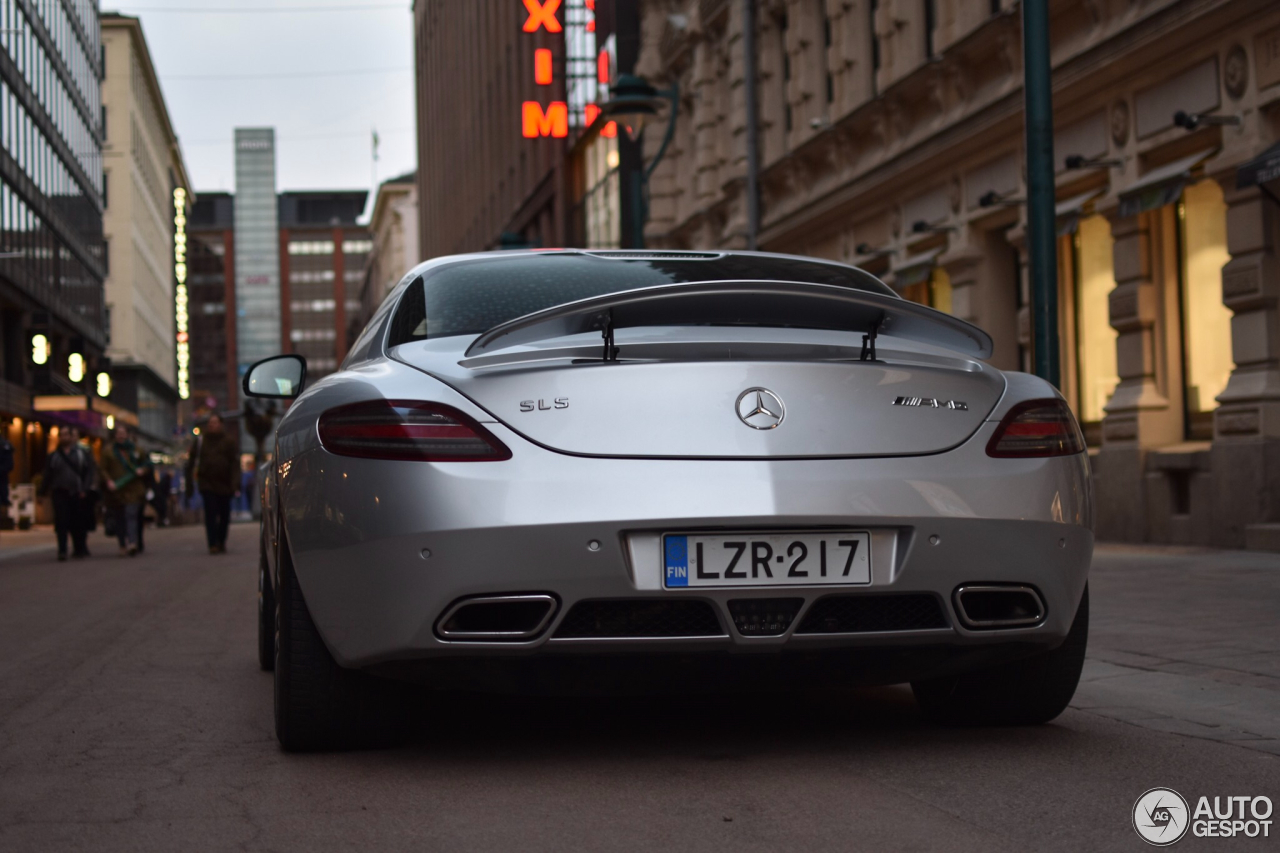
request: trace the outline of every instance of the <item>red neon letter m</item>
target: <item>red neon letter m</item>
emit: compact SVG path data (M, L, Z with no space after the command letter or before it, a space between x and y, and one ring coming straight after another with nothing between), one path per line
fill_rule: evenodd
M562 33L562 27L555 15L563 0L522 0L529 14L522 30L527 33L534 33L542 26L550 33Z
M565 138L568 134L568 111L566 102L553 102L547 106L545 114L541 105L534 101L525 101L522 106L522 115L523 137L534 138L550 136L556 138Z

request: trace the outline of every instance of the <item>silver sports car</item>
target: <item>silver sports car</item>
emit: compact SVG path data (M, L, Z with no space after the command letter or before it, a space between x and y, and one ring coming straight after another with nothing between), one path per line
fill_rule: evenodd
M276 733L287 750L387 742L409 719L401 685L410 682L522 690L554 684L632 684L644 673L673 686L685 675L701 686L765 671L778 683L910 684L927 714L946 722L1019 724L1048 721L1063 711L1077 685L1086 646L1093 506L1083 437L1065 401L1049 383L986 365L993 343L979 328L901 298L864 270L813 259L759 253L548 250L445 257L417 266L392 292L355 343L340 370L305 389L305 360L289 354L259 362L243 377L246 395L295 399L279 424L273 468L264 487L260 579L260 658L275 674Z

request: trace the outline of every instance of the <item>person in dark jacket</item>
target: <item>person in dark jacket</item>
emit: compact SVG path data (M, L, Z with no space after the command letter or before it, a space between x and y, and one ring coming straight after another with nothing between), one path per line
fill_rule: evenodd
M193 443L187 467L188 488L199 489L204 507L207 541L210 554L225 553L230 517L231 498L239 495L240 469L239 443L236 437L227 431L220 415L214 413L209 418L203 430Z
M145 481L149 470L146 458L135 446L126 426L116 426L114 442L102 450L101 471L106 492L105 501L106 508L115 514L117 535L120 543L121 555L135 556L140 548L140 530L147 486Z
M58 561L67 560L67 541L69 536L73 546L72 557L79 558L89 556L86 540L87 528L85 506L96 477L96 467L89 450L79 443L77 430L71 427L62 427L59 431L56 448L47 461L41 489L52 497Z
M152 504L156 514L156 524L158 528L169 524L168 516L169 500L172 489L172 478L168 469L161 471L154 489L154 497Z
M0 434L0 513L7 517L10 505L9 489L10 485L9 478L14 466L14 448L4 435ZM0 529L4 526L3 519L0 519Z

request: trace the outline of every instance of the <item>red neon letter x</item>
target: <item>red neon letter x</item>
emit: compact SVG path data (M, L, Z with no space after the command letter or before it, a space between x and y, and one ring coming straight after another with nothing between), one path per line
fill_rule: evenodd
M545 26L546 31L550 33L559 33L563 31L560 23L555 16L563 0L523 0L529 15L523 27L523 32L532 33Z

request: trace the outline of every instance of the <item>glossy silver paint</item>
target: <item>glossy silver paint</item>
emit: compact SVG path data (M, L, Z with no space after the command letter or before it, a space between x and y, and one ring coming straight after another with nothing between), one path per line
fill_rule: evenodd
M876 362L859 362L860 335L790 329L662 328L619 331L620 363L601 363L599 334L582 333L467 357L476 336L428 340L383 351L388 312L410 280L451 258L417 267L388 300L341 370L306 390L279 424L275 474L265 491L264 538L274 565L275 548L289 548L307 604L328 647L342 665L360 667L386 661L450 656L548 654L598 649L739 651L923 644L976 648L1023 642L1052 648L1065 637L1084 587L1093 547L1093 507L1085 455L1043 459L992 459L984 450L1004 414L1020 401L1055 396L1052 387L1026 374L1002 373L968 355L884 333ZM793 636L804 610L781 637L744 637L735 633L725 605L730 598L779 595L773 588L664 590L660 539L665 531L865 529L871 532L872 583L854 592L925 591L943 601L950 626L929 631ZM377 398L429 400L453 406L482 423L513 452L507 462L405 463L333 456L319 445L315 423L332 406ZM726 629L718 638L557 640L556 627L575 603L585 598L685 597L713 602ZM553 594L560 602L550 625L528 642L468 642L439 637L433 627L453 604L464 597L514 593ZM992 631L967 629L954 610L953 593L960 584L1028 584L1040 592L1047 614L1037 625ZM734 402L752 387L768 388L786 403L786 418L773 430L747 428ZM894 406L902 396L965 401L967 408ZM805 608L833 588L787 587L785 594L805 597Z

